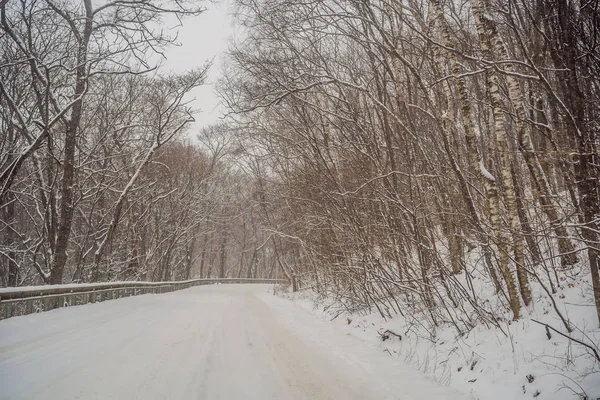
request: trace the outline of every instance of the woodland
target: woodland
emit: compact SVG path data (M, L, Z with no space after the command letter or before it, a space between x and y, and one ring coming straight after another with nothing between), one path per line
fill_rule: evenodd
M417 313L432 326L449 324L462 334L481 322L500 327L503 318L518 320L532 303L532 290L554 299L569 274L582 276L600 317L600 168L598 147L600 126L600 1L562 0L234 0L234 18L243 33L232 42L221 67L224 75L216 87L227 111L223 122L191 132L194 111L189 94L204 82L211 64L199 59L198 67L182 74L166 73L154 64L177 39L159 25L165 17L189 21L211 5L177 0L117 0L104 2L53 0L0 0L0 285L5 286L116 281L164 281L211 277L287 278L294 289L308 288L335 299L349 311L372 309L384 316ZM552 299L565 331L573 329Z

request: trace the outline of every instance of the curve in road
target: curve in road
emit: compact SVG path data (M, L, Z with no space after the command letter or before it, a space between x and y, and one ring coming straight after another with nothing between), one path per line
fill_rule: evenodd
M194 288L162 295L147 295L58 310L0 321L0 399L252 399L342 399L459 400L467 397L449 388L440 386L401 362L355 338L344 335L326 321L320 320L294 303L270 294L271 285L214 285Z

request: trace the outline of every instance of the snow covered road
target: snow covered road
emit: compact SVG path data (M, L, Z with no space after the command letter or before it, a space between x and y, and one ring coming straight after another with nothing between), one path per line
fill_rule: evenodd
M393 357L352 337L342 334L326 321L320 320L296 304L269 294L271 285L216 285L199 287L161 295L147 295L58 310L0 321L0 399L345 399L451 400L469 398L446 387L441 387Z

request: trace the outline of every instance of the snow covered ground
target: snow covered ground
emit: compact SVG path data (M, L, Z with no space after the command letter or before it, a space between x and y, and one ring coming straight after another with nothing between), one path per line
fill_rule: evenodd
M457 400L471 398L455 390L437 383L409 366L398 357L392 357L375 343L370 343L347 334L336 325L317 317L302 306L272 294L273 285L215 285L194 288L162 295L146 295L57 310L0 321L0 399L311 399L342 399Z
M549 339L545 328L533 320L545 323L580 341L590 345L600 352L600 330L597 325L589 276L583 273L570 275L563 274L555 299L557 306L573 328L573 332L567 333L556 314L548 297L536 284L532 283L534 298L533 306L523 309L523 317L516 322L510 321L510 309L505 309L502 330L491 326L478 325L465 335L459 337L451 326L441 326L433 329L420 321L399 316L385 320L377 313L349 314L341 309L339 304L329 298L320 298L310 290L292 294L282 293L283 297L288 298L341 331L370 345L390 358L403 361L445 385L455 388L479 400L600 400L600 362L596 360L592 350L551 331ZM479 299L486 299L485 294L480 292ZM483 286L476 282L475 286L483 290ZM391 333L387 331L400 335L401 339ZM502 315L501 309L496 315Z

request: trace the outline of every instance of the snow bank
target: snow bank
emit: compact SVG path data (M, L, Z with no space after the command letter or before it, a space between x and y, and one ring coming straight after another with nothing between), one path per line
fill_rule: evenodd
M394 358L404 360L417 369L435 378L438 382L472 394L474 398L484 400L528 399L547 400L575 400L600 398L600 365L591 350L549 330L549 337L544 326L533 321L547 324L598 349L600 345L600 329L598 329L589 276L578 270L560 276L560 287L554 296L558 307L573 328L573 332L568 333L555 312L549 298L539 285L532 282L534 301L532 306L523 310L524 317L515 322L510 320L510 311L506 308L499 328L480 324L462 336L457 335L456 330L448 325L432 328L415 319L398 316L386 321L377 312L352 315L341 310L333 300L319 297L310 291L284 295L324 319L328 320L344 333L358 338ZM480 300L488 303L497 297L478 292ZM491 308L500 307L497 303L487 305Z

